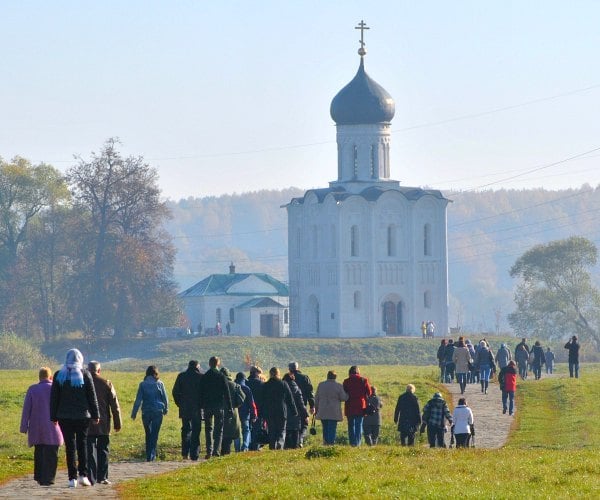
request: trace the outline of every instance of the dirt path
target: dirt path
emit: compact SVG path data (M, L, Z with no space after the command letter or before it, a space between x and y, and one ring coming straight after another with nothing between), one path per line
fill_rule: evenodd
M50 487L39 486L34 482L32 474L15 479L0 487L0 499L21 499L40 498L56 500L67 498L84 498L88 497L99 498L118 498L117 494L111 485L103 485L99 484L92 487L86 487L68 488L66 470L58 470L56 479L56 483ZM124 481L137 478L151 474L158 474L194 464L194 462L186 461L159 461L155 462L114 462L110 464L110 479L114 484Z
M458 404L458 399L462 397L466 398L468 406L472 409L474 417L476 434L475 437L475 443L477 448L499 448L504 444L508 436L509 430L514 417L502 413L501 392L498 384L496 380L490 382L487 395L481 392L481 388L480 384L468 384L464 395L460 395L460 389L458 383L446 384L446 387L452 395L454 407Z

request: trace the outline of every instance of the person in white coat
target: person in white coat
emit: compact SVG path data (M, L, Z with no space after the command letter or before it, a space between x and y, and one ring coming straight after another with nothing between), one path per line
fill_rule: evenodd
M341 407L341 403L348 400L348 395L344 390L342 384L336 382L337 374L333 371L327 372L327 380L319 383L315 397L315 402L316 418L321 421L323 429L323 442L326 446L335 444L337 425L338 422L343 420Z
M468 406L465 398L460 398L458 402L458 406L456 406L453 413L454 431L454 436L456 440L456 448L464 447L468 447L471 436L474 432L474 420L472 411Z

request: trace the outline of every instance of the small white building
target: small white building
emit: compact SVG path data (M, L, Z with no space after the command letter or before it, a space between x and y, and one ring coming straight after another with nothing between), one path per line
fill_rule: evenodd
M448 332L447 226L446 217L447 199L437 190L402 186L390 177L391 121L395 112L395 104L390 95L366 73L364 66L365 49L361 46L359 68L354 78L332 100L330 112L337 128L337 179L326 188L308 190L303 197L295 198L286 206L288 214L288 253L291 336L306 337L363 337L393 335L420 335L421 321L433 321L440 336Z
M215 274L211 275L179 294L184 306L184 312L191 329L204 335L216 335L219 328L222 335L282 337L289 335L289 294L287 285L264 273L236 273L232 263L229 274Z

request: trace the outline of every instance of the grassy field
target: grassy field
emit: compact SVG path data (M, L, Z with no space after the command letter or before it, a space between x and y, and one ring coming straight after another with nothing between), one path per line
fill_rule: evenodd
M434 367L364 366L362 371L379 390L385 404L383 414L382 445L375 448L339 446L322 448L317 435L303 450L236 454L160 476L129 482L118 486L122 498L180 498L185 497L274 498L318 497L339 498L396 497L437 498L459 496L463 498L597 498L600 490L600 433L596 432L598 415L597 396L600 392L600 365L584 365L580 380L564 378L565 366L559 366L559 377L519 383L517 416L508 444L500 450L429 450L422 439L417 447L411 449L399 448L392 418L395 401L408 382L415 383L422 405L437 389L437 371ZM4 411L0 415L0 481L32 471L32 450L26 447L26 436L17 433L24 391L37 375L31 372L0 371L0 403ZM136 389L143 375L105 371L117 388L125 417L124 431L112 437L112 460L143 459L143 432L140 420L132 423L129 417ZM160 459L177 459L179 454L179 424L176 408L172 407L164 422L159 441ZM315 384L324 379L326 368L305 369ZM162 377L170 392L176 373L163 373ZM346 441L345 425L340 425L340 444ZM337 370L342 379L348 370L346 365Z

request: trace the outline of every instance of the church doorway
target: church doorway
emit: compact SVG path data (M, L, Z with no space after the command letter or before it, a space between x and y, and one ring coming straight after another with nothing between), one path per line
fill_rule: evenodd
M268 337L280 337L279 324L279 319L278 315L274 314L260 314L260 335Z
M383 303L382 312L382 328L387 336L395 336L404 334L404 305L402 301L390 299Z

